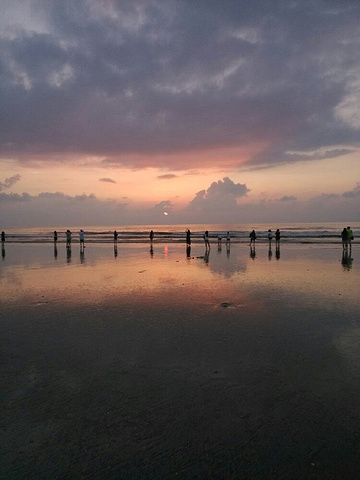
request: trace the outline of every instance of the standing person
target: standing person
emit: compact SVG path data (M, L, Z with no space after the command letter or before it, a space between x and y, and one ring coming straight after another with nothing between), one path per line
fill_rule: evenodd
M53 234L54 242L56 243L58 239L58 235L56 229Z
M346 227L345 226L341 233L342 241L342 243L343 249L347 248L348 242L348 232Z
M351 250L351 242L353 239L353 237L354 239L352 230L349 225L347 228L348 238L348 244Z
M271 229L269 229L268 232L267 236L269 241L269 248L271 248L272 239L273 237Z
M255 230L253 229L250 234L249 236L250 238L250 245L253 244L255 245L256 235Z
M150 241L151 242L152 242L154 237L154 233L153 230L151 230L149 235Z
M279 246L280 242L281 234L279 229L277 229L275 233L276 245Z
M83 251L84 247L85 249L84 242L84 231L81 229L79 233L80 245L80 250Z
M1 233L1 246L2 254L2 258L5 258L5 233L3 230Z
M115 229L113 234L114 236L114 245L118 244L117 243L118 235L118 233Z
M226 242L228 244L230 244L230 240L231 236L230 238L230 233L231 232L227 231Z
M66 247L69 248L71 247L71 231L68 229L66 232Z
M209 232L207 231L205 231L204 238L206 249L210 249L209 236Z
M191 245L191 233L189 228L186 232L186 243L187 245Z

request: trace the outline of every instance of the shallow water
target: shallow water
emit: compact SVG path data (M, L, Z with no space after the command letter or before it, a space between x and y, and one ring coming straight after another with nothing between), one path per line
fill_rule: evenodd
M211 241L217 242L217 237L221 236L224 240L228 231L232 242L241 243L249 243L249 232L255 228L258 243L267 243L268 228L272 229L273 234L278 227L281 232L281 242L286 243L302 243L335 244L341 243L341 232L344 227L350 224L355 238L354 242L358 244L360 233L360 222L349 222L345 225L338 222L326 222L322 223L290 223L273 225L269 224L241 224L235 223L231 224L189 225L155 225L106 226L74 226L70 227L73 242L78 244L80 228L84 230L86 243L113 243L115 229L118 233L118 243L147 243L149 239L149 231L153 230L155 243L184 243L187 229L191 230L191 239L193 243L203 243L204 230L208 230ZM58 244L65 244L66 228L56 227L52 228L46 227L8 228L5 233L7 243L52 243L54 230L58 233Z
M182 302L193 289L196 293L192 299L195 303L202 300L214 304L214 296L234 304L238 303L239 287L247 292L259 288L272 291L278 295L284 292L314 297L314 302L339 295L351 304L358 301L359 267L353 258L356 254L355 248L345 256L341 248L333 246L285 245L278 251L273 248L271 254L265 245L258 245L254 254L246 245L233 244L228 250L224 244L220 251L215 244L207 255L202 245L193 246L190 252L178 244L146 246L139 244L119 245L116 250L110 245L89 245L81 255L78 246L73 246L70 252L63 246L55 247L41 244L21 245L14 244L6 248L6 255L2 258L0 274L3 301L16 302L26 298L35 302L40 298L48 302L59 299L75 303L87 303L89 299L106 302L117 296L134 294L134 301L138 302L137 293L141 290L143 298L148 297L155 301L166 302L169 294Z

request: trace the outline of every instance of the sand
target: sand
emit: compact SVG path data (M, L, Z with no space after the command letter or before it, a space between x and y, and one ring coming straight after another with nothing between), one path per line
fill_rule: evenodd
M282 245L280 258L268 257L267 245L258 245L254 259L246 245L232 245L229 253L213 245L208 259L201 244L194 246L188 259L184 245L154 245L152 255L148 245L119 245L116 257L111 245L90 245L82 256L75 244L69 257L60 245L56 257L52 245L8 245L0 263L1 297L0 329L1 339L1 449L0 478L9 479L173 479L324 479L357 478L360 466L360 317L358 251L353 248L352 261L342 262L342 246L300 245Z

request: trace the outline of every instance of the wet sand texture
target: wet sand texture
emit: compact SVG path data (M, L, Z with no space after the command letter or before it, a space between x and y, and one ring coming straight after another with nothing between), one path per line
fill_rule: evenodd
M109 248L87 249L85 261L74 255L70 264L60 255L56 260L33 249L22 259L22 246L2 264L3 304L0 315L1 341L1 446L0 479L94 478L125 479L214 478L321 479L358 478L360 463L359 300L358 296L359 272L355 260L350 271L341 265L341 252L334 248L293 247L283 251L279 261L268 259L266 248L259 249L254 261L245 246L233 247L229 256L212 250L208 264L200 258L202 251L194 251L194 258L187 259L183 248L177 246L165 253L162 245L151 258L146 247L125 249L115 259Z

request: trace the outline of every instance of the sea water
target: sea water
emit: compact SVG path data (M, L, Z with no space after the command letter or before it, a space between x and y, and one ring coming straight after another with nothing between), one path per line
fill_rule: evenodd
M257 235L257 242L267 241L267 233L270 228L274 237L277 227L281 232L281 241L287 243L341 243L341 230L349 225L336 222L333 223L286 223L273 225L269 224L216 224L204 225L200 224L186 225L125 225L103 226L75 226L69 227L72 233L73 241L78 241L80 228L85 231L85 243L110 243L114 241L114 229L118 234L117 243L141 243L148 242L150 230L154 231L154 243L180 243L185 242L187 229L191 230L191 239L194 243L202 241L205 229L209 231L210 240L217 241L218 235L225 239L228 231L232 242L239 243L248 243L250 231L254 229ZM58 242L62 243L66 241L65 233L68 228L52 227L21 227L5 229L6 243L49 243L54 241L54 231L57 230ZM360 222L350 223L356 244L360 235Z

